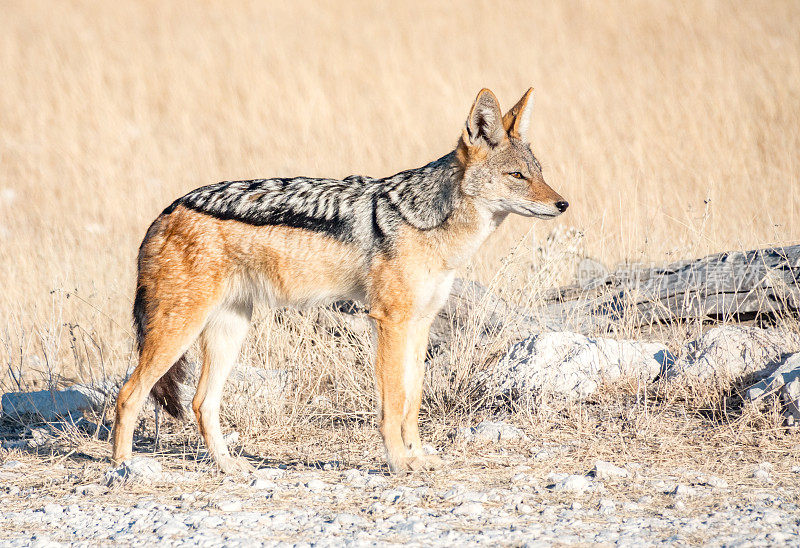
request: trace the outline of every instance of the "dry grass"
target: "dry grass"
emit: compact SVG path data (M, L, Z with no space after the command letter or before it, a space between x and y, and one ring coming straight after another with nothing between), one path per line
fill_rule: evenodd
M224 179L300 175L342 177L354 172L382 176L427 162L452 148L476 91L490 86L508 108L529 85L536 86L533 146L545 166L545 176L573 205L559 222L578 231L576 250L565 252L561 240L545 241L554 225L529 220L508 222L464 273L488 283L497 294L528 305L545 289L570 279L576 257L588 255L607 263L673 260L723 250L793 242L800 239L800 154L800 6L794 2L636 2L620 5L560 2L495 6L488 3L374 5L368 2L223 5L187 3L15 3L4 6L0 27L0 242L0 362L32 382L118 373L132 365L130 315L136 249L148 223L175 197L196 186ZM311 428L310 421L372 420L373 399L367 337L340 338L314 329L312 320L287 312L280 323L264 312L242 358L257 366L286 368L293 376L294 396L281 410L228 406L226 417L247 438L265 442L286 436L287 426ZM475 354L467 333L453 342L451 370L430 382L425 409L447 423L478 411L468 398L473 372L491 362L492 347ZM666 333L666 341L677 347L692 331ZM0 388L10 389L15 381L6 371Z
M544 489L549 472L588 474L596 460L610 461L627 468L633 479L604 481L604 491L579 497L585 505L596 506L600 498L611 498L619 502L640 502L641 512L656 516L673 510L675 499L666 493L677 484L704 486L712 476L725 480L732 488L715 491L712 497L688 497L678 515L695 515L753 503L766 494L779 493L783 503L800 503L800 477L792 471L800 455L797 437L766 429L710 428L707 422L674 406L654 405L649 416L618 394L608 394L598 399L553 413L553 409L538 409L515 417L530 440L504 443L501 447L458 443L447 435L455 424L437 423L424 429L423 434L441 448L450 463L446 472L390 479L387 488L397 485L426 485L435 492L443 492L459 484L476 490L505 489L532 482L536 487L535 501L549 506L570 505L577 496ZM375 472L383 469L381 448L373 428L367 426L305 426L273 440L246 440L241 450L261 467L288 467L291 484L309 479L309 470L331 470L323 479L336 482L340 472L352 468ZM289 489L274 500L254 496L241 484L214 473L197 440L185 432L170 433L164 441L167 449L156 453L151 438L140 438L137 450L155 455L169 471L180 472L183 482L162 481L154 485L132 483L96 497L98 505L131 505L144 495L173 505L181 493L198 490L201 506L231 495L231 489L239 489L250 510L266 511L307 505L308 493ZM18 488L58 497L71 494L76 486L97 482L106 469L107 444L83 436L67 434L37 449L0 451L0 465L11 460L23 460L29 472L13 483ZM374 494L355 495L317 509L322 513L362 510L372 503ZM754 468L761 462L773 463L772 482L767 486L751 476ZM30 501L23 497L7 499L9 512L28 507ZM425 499L424 508L447 507L435 496ZM515 477L522 472L527 479ZM550 456L537 457L543 451Z

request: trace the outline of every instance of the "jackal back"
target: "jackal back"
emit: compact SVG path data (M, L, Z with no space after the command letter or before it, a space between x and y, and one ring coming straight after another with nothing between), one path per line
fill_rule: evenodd
M420 168L408 170L384 179L353 175L341 180L300 177L221 182L196 189L171 204L163 213L168 214L179 205L222 220L235 220L254 226L276 225L321 232L342 242L354 244L367 253L389 252L393 249L399 225L405 223L419 230L429 230L441 225L452 213L459 198L459 175L462 170L453 152Z

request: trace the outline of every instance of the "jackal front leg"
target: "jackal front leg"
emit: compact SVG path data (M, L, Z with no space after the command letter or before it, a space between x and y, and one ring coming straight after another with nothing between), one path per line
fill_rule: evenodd
M378 413L380 429L386 452L386 457L390 471L394 473L404 473L412 468L403 439L405 418L412 406L410 399L414 396L415 390L413 386L407 391L405 371L410 371L414 374L408 378L416 379L417 363L417 344L414 322L409 320L379 319L376 321L377 335L377 349L375 363L375 373L379 403ZM417 441L419 436L415 430Z
M422 447L422 443L419 432L419 413L424 383L425 369L425 360L432 317L420 319L412 324L414 339L412 353L404 368L403 381L405 392L404 416L401 425L402 437L409 461L409 467L413 470L429 470L434 469L441 465L441 460L438 456L426 454Z

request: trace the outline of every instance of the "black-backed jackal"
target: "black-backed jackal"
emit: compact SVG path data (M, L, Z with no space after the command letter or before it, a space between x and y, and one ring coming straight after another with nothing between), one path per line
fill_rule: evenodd
M448 296L456 272L509 213L553 219L567 209L568 203L545 183L527 139L532 103L530 89L504 116L493 93L485 88L477 96L455 150L423 167L382 179L353 176L340 180L301 178L224 182L196 189L170 205L150 226L140 247L134 312L140 363L118 395L112 460L118 463L131 457L135 420L149 392L171 415L182 416L177 387L185 368L184 354L196 340L201 344L202 368L192 406L208 450L223 472L247 471L249 463L231 456L223 439L219 420L220 396L249 328L254 302L261 301L272 307L313 305L344 298L360 300L368 306L377 330L377 350L374 367L379 401L379 423L391 472L433 467L437 460L423 453L417 424L424 373L424 360L430 324Z

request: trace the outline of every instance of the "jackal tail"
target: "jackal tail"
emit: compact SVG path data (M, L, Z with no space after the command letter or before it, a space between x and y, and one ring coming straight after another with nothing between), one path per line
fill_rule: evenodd
M154 401L170 415L178 419L184 419L184 409L180 400L180 385L186 379L188 364L184 353L154 385L150 392L150 394ZM144 287L139 286L136 292L133 309L133 320L136 333L136 339L137 353L141 353L147 333L146 294Z

